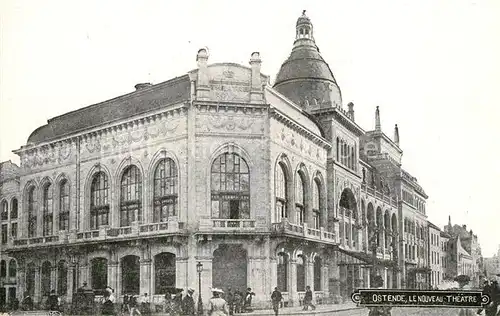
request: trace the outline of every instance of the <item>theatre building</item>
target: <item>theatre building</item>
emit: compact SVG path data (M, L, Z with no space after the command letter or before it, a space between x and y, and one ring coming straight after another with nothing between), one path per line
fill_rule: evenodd
M401 195L401 153L397 131L393 140L388 137L380 129L380 111L376 109L376 130L366 131L356 124L353 104L343 105L340 89L328 65L321 56L315 42L311 20L304 14L297 21L293 49L271 85L269 77L261 73L260 53L249 54L249 66L227 63L210 64L208 50L200 49L196 56L197 67L189 73L158 84L138 84L133 92L53 118L30 134L26 145L14 151L21 161L17 176L17 191L5 197L8 202L15 196L18 202L17 233L7 240L6 252L17 264L17 297L28 291L38 303L54 288L67 301L71 301L73 291L85 282L97 291L111 285L120 301L122 294L150 293L160 303L167 287L198 288L197 262L202 264L201 280L204 303L210 296L210 287L240 289L253 288L255 307L266 305L275 286L280 287L287 305L298 305L308 284L320 303L349 297L354 288L370 286L370 276L378 274L385 280L385 287L400 287L402 282L403 249Z

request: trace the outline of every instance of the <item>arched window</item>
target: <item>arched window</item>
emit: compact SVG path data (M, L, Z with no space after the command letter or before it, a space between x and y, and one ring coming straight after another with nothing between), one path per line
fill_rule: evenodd
M297 258L296 265L297 275L297 281L296 279L297 285L297 291L305 291L305 257L302 255L298 255Z
M2 278L6 277L7 271L6 262L5 260L1 260L0 263L0 277L2 277Z
M340 142L338 136L336 139L336 159L338 163L340 158L340 156L339 158L340 146Z
M280 222L282 218L288 218L287 205L287 184L288 186L286 174L283 165L279 163L276 167L275 174L275 201L276 205L275 216L275 221Z
M133 294L139 294L140 288L140 265L138 256L130 255L124 256L121 262L122 271L122 293Z
M177 216L178 190L178 180L177 169L174 161L168 157L159 162L156 168L154 176L154 209L153 222L163 222L167 221L169 216Z
M314 228L316 229L320 229L321 224L320 211L320 188L319 183L316 179L313 184L312 206L313 210L313 220Z
M215 159L212 165L211 172L211 190L212 212L212 218L231 219L250 219L250 188L249 169L245 160L235 153L224 153Z
M43 188L43 236L48 236L52 235L53 229L53 194L52 185L48 182Z
M169 253L159 253L154 258L155 280L155 294L167 294L169 289L176 287L176 258L175 254Z
M28 237L35 237L37 232L36 231L37 225L36 204L36 196L35 187L33 186L28 189L27 203L28 219Z
M131 226L133 222L141 220L142 182L142 177L140 171L137 166L131 165L125 169L125 171L122 176L121 182L120 225L122 227Z
M60 182L59 193L59 230L69 230L69 214L70 208L69 187L69 183L65 178Z
M302 225L304 221L305 215L305 203L304 184L302 176L298 171L297 173L295 190L296 194L296 223L300 225Z
M17 198L13 198L11 204L11 212L10 216L11 220L16 219L17 219L18 215L18 202Z
M288 256L286 253L280 252L279 254L278 252L277 263L277 285L278 289L282 292L288 292Z
M9 263L9 277L14 278L16 277L17 271L17 262L13 259L11 259Z
M91 194L90 217L90 226L92 230L96 230L102 225L109 225L109 184L107 176L104 172L99 172L94 175L91 186Z
M315 257L314 262L314 291L321 291L322 289L322 261L320 257Z
M4 201L1 202L1 214L0 216L1 220L8 220L8 202L4 200Z

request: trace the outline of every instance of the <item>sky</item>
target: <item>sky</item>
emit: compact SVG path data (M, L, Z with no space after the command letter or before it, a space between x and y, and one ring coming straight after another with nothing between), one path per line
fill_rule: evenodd
M449 214L453 224L465 224L478 235L484 257L497 253L500 242L500 209L497 197L500 166L497 162L500 96L497 92L500 85L500 1L423 0L281 1L134 1L0 0L0 161L11 160L18 163L20 159L11 151L24 145L31 132L51 118L76 109L134 91L134 84L141 82L160 83L196 68L196 51L202 47L209 47L209 62L233 62L248 65L251 53L259 51L263 60L262 71L274 80L281 64L290 54L295 34L295 22L304 9L314 25L314 37L323 57L329 64L342 91L344 104L355 103L356 122L366 130L373 130L375 107L379 105L383 131L392 138L395 123L399 126L404 168L416 177L429 196L426 208L429 220L441 227L447 223Z

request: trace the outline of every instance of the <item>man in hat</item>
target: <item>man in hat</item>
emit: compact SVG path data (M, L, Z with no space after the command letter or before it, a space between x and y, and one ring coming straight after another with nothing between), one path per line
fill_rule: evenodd
M193 297L193 293L196 291L192 288L190 288L187 290L187 294L184 298L182 302L182 305L183 315L194 316L195 314L195 305Z
M280 291L278 289L276 286L271 296L272 304L275 315L278 316L278 315L280 304L282 300L282 295Z

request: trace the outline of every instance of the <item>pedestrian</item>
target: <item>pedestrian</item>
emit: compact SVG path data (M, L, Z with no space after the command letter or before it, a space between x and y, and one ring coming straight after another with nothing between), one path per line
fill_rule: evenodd
M317 308L312 304L313 297L313 294L311 290L310 286L306 286L306 290L304 300L304 306L303 310L308 310L309 306L314 310Z
M238 314L242 312L242 309L243 295L240 290L237 289L234 294L233 298L234 310L234 314Z
M228 314L228 308L227 303L221 296L223 293L222 289L214 288L212 290L213 296L209 301L209 315L212 316L227 316Z
M229 286L226 296L226 300L228 304L229 311L229 315L233 315L234 311L234 293L233 295L232 290Z
M21 309L25 311L29 311L33 310L33 300L30 295L29 292L26 291L24 294L24 297L21 303Z
M50 293L50 294L47 300L47 307L49 311L57 311L59 310L58 306L59 301L58 297L55 292L55 290L51 290Z
M172 303L173 305L172 299L172 295L171 293L167 293L164 298L165 300L165 313L166 313L170 314L172 310Z
M103 314L101 315L114 315L114 297L112 294L112 289L109 287L107 287L104 294L104 300L101 313Z
M136 295L131 295L129 299L130 316L132 316L136 314L141 315L142 315L138 307L138 299Z
M182 290L178 289L173 300L173 305L171 314L177 316L183 315L182 314Z
M122 314L126 314L130 313L129 303L130 297L129 299L129 295L125 294L123 298L123 303L121 307L121 312Z
M276 286L271 296L272 306L276 316L277 316L279 311L280 305L282 299L282 295L280 291L279 291L277 287Z
M145 315L149 315L151 314L150 305L150 299L148 295L148 293L144 293L144 294L141 300L141 309L143 314Z
M252 290L251 288L247 288L247 292L246 292L244 300L244 304L243 311L246 312L251 312L252 310L251 308L252 298L255 294Z
M187 289L187 294L182 301L182 305L183 315L190 316L194 316L195 314L195 305L193 297L193 293L196 291L192 288Z

